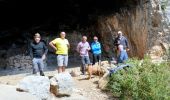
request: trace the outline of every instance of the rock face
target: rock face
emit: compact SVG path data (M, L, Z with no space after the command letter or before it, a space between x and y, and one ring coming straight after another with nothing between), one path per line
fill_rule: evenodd
M170 23L170 1L168 0L161 0L166 2L162 2L165 4L166 8L165 7L165 12Z
M72 77L68 72L63 72L65 73L60 73L55 75L55 76L50 79L51 83L50 91L56 96L60 96L65 95L66 96L70 96L73 91L74 87L74 83Z
M10 57L7 59L7 66L9 66L9 67L22 70L23 69L28 69L32 67L32 58L31 60L30 56L18 55Z
M149 2L145 0L140 0L138 1L142 3L137 4L135 7L131 8L130 6L127 10L127 8L122 8L121 11L115 14L103 16L98 17L97 30L100 34L101 32L102 42L105 48L105 46L109 46L111 49L112 51L113 45L113 41L116 36L117 32L117 31L122 30L122 31L127 38L129 42L130 48L131 50L128 52L130 56L135 56L141 58L143 58L146 53L154 46L156 45L160 45L160 43L170 43L170 31L167 24L168 23L167 20L166 20L161 8L161 4L160 0L150 0Z
M38 98L43 99L47 99L49 97L50 91L49 92L50 88L50 79L49 81L48 77L38 76L28 76L26 77L18 83L17 88L18 91L28 92L32 94L33 95L34 95Z
M19 36L17 37L15 42L13 40L7 41L7 44L1 44L0 49L2 52L2 54L0 50L0 62L1 60L0 66L9 66L23 69L27 66L30 67L30 63L28 64L29 61L22 61L18 60L12 61L9 59L15 59L18 54L23 59L27 60L19 54L24 54L28 53L27 47L32 38L32 36L38 29L43 39L48 43L55 38L56 38L59 33L57 31L62 30L66 31L69 29L66 37L69 41L71 46L69 53L70 62L75 61L73 62L79 61L78 56L79 56L76 51L76 47L79 41L81 41L81 35L88 35L88 42L91 42L94 35L98 36L103 48L103 54L108 51L112 52L113 48L113 41L116 36L117 31L121 30L127 38L129 42L130 47L130 51L127 53L132 57L136 57L143 58L145 54L149 52L153 47L157 45L159 46L163 43L170 44L170 28L168 22L170 15L170 6L169 8L170 2L167 0L118 0L114 1L110 0L106 2L103 0L100 2L96 1L91 3L87 3L86 1L82 1L87 5L91 4L91 7L88 9L82 5L76 2L72 1L73 5L79 8L84 8L77 10L77 8L73 9L77 12L76 16L79 12L84 12L84 10L87 10L86 13L82 13L87 17L81 17L85 19L76 19L80 16L75 17L71 14L65 14L71 17L62 19L64 22L60 25L60 20L59 22L55 20L56 18L49 19L49 22L42 25L36 26L31 27L30 30L26 30L26 32L20 32L20 27L13 30L5 32L0 32L2 41L6 40L10 36L11 38L15 36L15 34L11 34L15 31ZM49 65L56 64L56 57L53 52L49 47L49 53L47 57L47 62ZM110 2L113 2L110 4L111 8L108 7L107 10L100 8L97 3L101 3L102 5L106 5ZM168 1L165 11L162 11L161 6L161 1ZM88 26L84 26L83 23L73 22L77 20L83 21L89 23ZM67 19L74 19L70 21L76 25L67 25ZM60 27L59 30L54 31L55 27ZM59 25L55 26L53 26L54 23L58 23ZM4 59L4 54L8 55ZM47 31L43 30L44 28L49 30ZM34 32L33 30L37 28ZM21 35L23 37L18 37ZM96 3L94 6L93 3ZM91 9L93 9L91 13ZM51 29L50 27L54 27ZM77 27L75 28L71 26ZM14 55L10 53L16 54ZM6 29L9 30L11 29ZM5 49L5 54L4 52Z

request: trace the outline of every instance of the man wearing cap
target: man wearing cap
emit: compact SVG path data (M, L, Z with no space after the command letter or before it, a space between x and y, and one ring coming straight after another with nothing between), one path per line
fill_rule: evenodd
M33 65L33 74L37 74L38 70L40 71L40 75L43 76L44 76L43 67L44 69L44 62L43 61L46 57L48 51L47 47L44 42L41 41L41 37L39 33L36 33L34 36L34 41L30 44L30 48L29 52L30 50L30 55L33 60L32 59Z
M91 43L91 49L93 56L93 66L97 61L99 65L101 61L101 45L99 41L98 43L98 37L96 36L95 35L93 39L95 40Z
M65 32L61 32L60 34L60 38L57 38L51 41L49 44L56 52L55 52L57 56L58 71L58 73L64 72L65 71L65 67L67 67L68 63L68 50L70 47L70 45L67 39L65 39L66 33Z

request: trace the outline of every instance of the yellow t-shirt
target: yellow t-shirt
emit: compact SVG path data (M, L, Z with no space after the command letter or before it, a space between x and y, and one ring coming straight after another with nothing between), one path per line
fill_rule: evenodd
M65 39L57 38L52 41L52 42L56 47L57 49L56 54L68 54L68 47L69 43L67 39Z

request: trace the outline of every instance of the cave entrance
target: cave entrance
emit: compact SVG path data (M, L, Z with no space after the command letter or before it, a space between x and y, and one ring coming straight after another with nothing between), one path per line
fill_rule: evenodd
M91 24L95 24L93 23L97 18L97 16L104 15L108 15L113 14L120 11L120 9L125 8L125 7L130 9L136 6L139 3L135 0L86 0L82 1L76 0L61 0L56 2L48 1L34 1L28 0L22 1L18 0L12 1L6 0L2 0L0 3L1 18L0 21L0 30L11 30L18 29L17 31L31 30L38 31L36 30L51 31L57 31L61 29L67 29L68 27L73 30L77 29L78 28L84 28ZM67 28L63 26L66 24Z
M0 50L2 51L0 54L0 58L7 59L6 61L8 62L9 57L20 54L24 54L24 55L28 53L27 49L28 45L32 38L32 36L35 32L39 32L42 36L48 43L51 39L55 38L51 36L55 36L61 31L66 31L68 34L68 38L73 48L70 52L71 56L77 56L75 53L75 49L77 42L79 42L81 38L81 35L85 35L89 36L89 42L93 35L97 35L102 43L104 48L112 47L112 41L116 31L122 30L128 38L130 42L133 49L130 54L137 54L140 56L142 56L144 52L139 52L141 51L137 49L145 50L144 49L145 44L140 45L140 48L137 47L141 39L137 40L136 36L137 37L141 37L141 33L145 33L146 29L143 30L133 37L132 36L140 26L147 23L140 23L140 25L133 28L136 22L139 23L137 20L141 21L141 19L145 19L144 14L143 6L139 7L142 3L142 5L147 2L144 0L86 0L82 1L78 0L64 0L55 2L51 1L35 1L27 0L23 1L17 0L13 1L3 0L0 3L1 18L0 19ZM143 40L147 36L143 36ZM19 67L18 63L15 65ZM26 64L21 66L28 66Z

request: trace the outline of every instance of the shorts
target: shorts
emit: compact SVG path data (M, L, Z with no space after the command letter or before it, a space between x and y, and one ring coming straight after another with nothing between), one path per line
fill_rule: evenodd
M68 63L68 55L62 55L58 54L57 57L57 63L59 67L63 66L67 67Z

